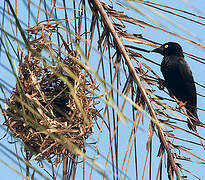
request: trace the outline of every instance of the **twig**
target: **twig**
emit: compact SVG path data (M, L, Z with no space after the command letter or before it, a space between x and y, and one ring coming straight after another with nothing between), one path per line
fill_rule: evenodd
M95 7L100 13L102 17L102 19L107 28L107 29L113 36L115 42L118 48L118 49L122 54L123 55L127 65L142 94L147 104L149 111L151 115L155 120L157 125L158 132L162 143L163 143L163 145L166 150L171 163L171 165L173 169L174 170L178 180L182 179L181 178L181 177L178 170L174 160L173 156L166 140L163 132L161 128L158 124L159 124L159 122L156 116L154 109L153 109L150 101L142 84L141 83L140 79L137 74L134 67L131 62L123 44L122 43L119 37L113 26L113 25L110 21L108 16L99 0L92 0L92 3L94 3Z

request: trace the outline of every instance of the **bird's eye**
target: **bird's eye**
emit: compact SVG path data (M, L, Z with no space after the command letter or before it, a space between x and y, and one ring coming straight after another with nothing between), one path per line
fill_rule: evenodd
M165 45L164 48L168 48L168 45Z

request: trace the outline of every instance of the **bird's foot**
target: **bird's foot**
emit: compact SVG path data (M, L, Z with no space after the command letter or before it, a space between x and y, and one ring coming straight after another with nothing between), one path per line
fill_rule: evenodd
M162 90L163 90L166 85L165 80L159 78L158 81L159 85L159 89Z
M178 101L177 99L178 106L175 108L180 109L184 107L185 107L185 106L187 102L182 103L184 102L181 101Z

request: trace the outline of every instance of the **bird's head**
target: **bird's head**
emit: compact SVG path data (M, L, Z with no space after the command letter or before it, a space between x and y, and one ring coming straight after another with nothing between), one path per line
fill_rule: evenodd
M183 53L182 47L177 43L173 42L169 42L162 45L162 46L151 51L154 52L158 53L160 54L164 56L174 55L183 56L184 56Z

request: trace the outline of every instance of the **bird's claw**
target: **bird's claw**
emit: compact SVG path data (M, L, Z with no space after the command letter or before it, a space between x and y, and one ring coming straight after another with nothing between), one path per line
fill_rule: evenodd
M177 101L178 105L176 108L176 109L180 109L184 107L185 107L185 106L187 102L183 103L182 101Z
M159 78L158 81L159 85L159 89L162 90L163 90L166 85L165 84L165 80Z

